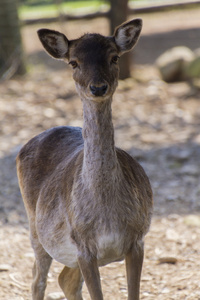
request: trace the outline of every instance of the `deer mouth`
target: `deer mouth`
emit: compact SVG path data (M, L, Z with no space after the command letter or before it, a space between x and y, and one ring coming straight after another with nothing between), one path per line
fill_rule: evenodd
M90 82L88 86L87 85L87 90L88 98L89 98L94 101L100 102L101 101L105 101L112 96L116 88L116 85L111 85L106 81L102 81L104 82L98 83Z

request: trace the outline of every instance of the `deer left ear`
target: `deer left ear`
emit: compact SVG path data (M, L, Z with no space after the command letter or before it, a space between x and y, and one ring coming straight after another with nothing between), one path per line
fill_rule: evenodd
M116 43L119 48L121 54L123 54L123 53L131 50L135 45L140 35L140 34L142 27L142 20L140 19L134 19L134 20L127 22L126 22L122 24L118 27L115 30L114 36L115 40Z

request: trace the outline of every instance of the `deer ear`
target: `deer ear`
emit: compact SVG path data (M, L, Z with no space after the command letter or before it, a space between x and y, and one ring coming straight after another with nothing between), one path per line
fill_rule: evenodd
M121 54L122 54L125 52L129 51L133 48L137 41L139 37L142 27L142 20L140 19L134 19L134 20L121 24L120 26L115 29L115 31L114 35L115 41L120 50Z
M69 47L69 42L65 35L57 31L46 29L41 29L37 31L38 35L38 36L43 46L48 53L55 58L60 59L64 59L67 55L67 54Z

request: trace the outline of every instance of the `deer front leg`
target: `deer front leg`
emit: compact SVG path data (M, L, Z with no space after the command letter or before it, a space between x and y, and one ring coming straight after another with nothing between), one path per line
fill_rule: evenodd
M46 286L48 272L52 261L52 258L43 250L42 245L39 251L39 247L37 247L39 254L40 252L40 256L39 256L36 255L36 259L33 268L33 274L32 293L32 299L35 300L43 300Z
M78 260L79 266L80 268L87 287L91 298L93 300L103 300L103 296L101 287L100 276L98 267L97 263L97 259L92 257L87 257L87 260L85 257L81 256L79 256Z
M38 239L36 230L34 224L34 220L30 225L30 230L31 234L30 236L32 245L35 255L35 260L32 272L33 277L32 288L32 300L43 300L44 298L45 291L46 287L47 279L48 272L52 262L52 258L49 255L44 249L40 243Z
M142 241L138 241L140 242L135 243L132 248L126 256L125 261L126 259L126 271L127 275L128 293L128 300L139 300L140 286L140 280L141 276L142 268L144 253L144 245Z

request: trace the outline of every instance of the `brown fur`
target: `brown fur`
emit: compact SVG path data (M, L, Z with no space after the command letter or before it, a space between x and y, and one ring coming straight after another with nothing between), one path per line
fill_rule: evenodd
M132 157L122 150L115 147L111 111L112 96L117 85L118 71L117 57L132 48L138 38L141 27L141 21L133 20L117 28L113 37L106 37L96 34L86 35L79 39L70 41L61 33L44 29L39 32L39 36L46 50L56 58L68 59L74 69L74 78L78 92L82 100L84 120L83 131L79 128L69 127L57 127L46 131L30 140L21 150L17 158L17 167L20 187L29 219L31 240L36 259L33 270L32 296L34 300L43 300L47 275L53 257L65 266L59 277L59 283L68 300L82 300L81 291L83 278L85 281L92 300L103 300L98 267L114 261L126 259L129 300L139 300L139 288L143 257L143 239L149 228L152 212L152 193L149 181L143 169Z

